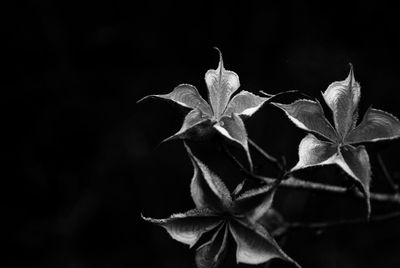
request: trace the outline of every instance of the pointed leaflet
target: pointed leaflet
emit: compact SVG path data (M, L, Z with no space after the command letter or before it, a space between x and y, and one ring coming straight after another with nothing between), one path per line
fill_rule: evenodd
M360 87L359 83L355 81L352 64L350 66L350 71L348 77L343 81L335 82L329 85L327 89L323 94L325 101L332 111L334 119L335 126L338 133L343 139L351 129L353 125L354 119L354 115L356 114L357 108L360 98Z
M191 192L192 198L197 208L208 208L217 211L223 211L230 207L232 202L232 199L228 189L219 177L215 174L197 158L196 158L187 144L185 142L185 146L192 162L194 167L194 174L191 183Z
M231 71L226 70L223 64L222 53L217 49L219 53L220 58L218 68L215 70L212 69L207 71L205 78L209 93L209 100L213 109L215 118L218 119L221 117L229 101L231 96L240 86L239 78L237 74Z
M370 214L370 203L369 198L370 194L370 190L371 172L369 158L368 154L364 146L359 146L356 148L347 145L340 148L342 158L338 159L337 164L348 174L354 179L355 179L362 191L365 197L367 203L368 217Z
M206 232L211 230L221 223L221 219L215 216L215 215L212 211L205 209L195 209L181 214L173 214L170 218L166 219L157 219L147 218L142 216L143 219L154 224L160 225L165 228L172 238L178 241L188 245L193 246L198 240L202 234Z
M286 255L273 238L260 224L254 224L250 225L243 221L233 221L230 223L230 227L233 237L237 244L237 248L236 257L238 263L255 264L260 264L268 261L274 258L280 258L294 264L298 267L300 267L297 263L293 261L290 257Z
M223 225L216 231L211 240L199 247L196 252L196 256L195 260L198 268L203 268L218 267L221 262L225 256L226 252L226 248L228 232L226 225Z
M181 84L176 87L173 91L168 94L160 95L150 95L145 97L138 101L139 102L150 97L155 97L164 99L172 101L184 107L193 109L197 108L205 114L211 117L213 114L211 108L207 102L202 98L198 91L194 86L187 84Z
M319 102L311 101L312 100L301 99L289 104L271 103L283 110L292 122L296 124L299 128L316 133L332 141L337 141L337 135L335 131L325 116L322 108Z
M254 223L262 217L271 207L275 191L275 186L265 186L257 189L250 190L244 193L235 200L234 211L239 214L244 214L250 222Z
M239 115L250 116L256 112L269 98L261 97L247 91L242 91L235 95L229 103L224 113L224 115L230 116L233 112Z
M241 118L234 113L230 117L226 116L222 117L218 123L214 125L214 128L218 130L221 134L230 140L235 142L242 146L246 153L250 166L252 171L252 161L249 150L248 146L247 133L243 122Z
M203 114L200 110L196 109L194 109L188 113L185 118L183 124L181 128L178 132L162 141L164 142L175 139L200 138L202 137L210 126L211 122L209 118L203 116Z
M335 163L338 156L338 146L331 143L318 140L314 135L310 134L304 137L300 143L298 152L299 156L299 160L295 167L293 167L291 171L293 171L313 166L332 164Z
M370 142L382 140L392 139L400 137L400 121L394 116L386 112L380 110L369 108L365 114L363 119L361 123L347 135L345 142L350 143Z

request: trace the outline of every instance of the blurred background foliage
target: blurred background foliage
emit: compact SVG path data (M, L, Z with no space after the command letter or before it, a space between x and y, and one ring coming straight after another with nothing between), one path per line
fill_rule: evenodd
M222 49L226 68L239 74L243 89L255 92L262 90L271 93L296 89L321 99L320 93L333 81L344 80L349 70L348 62L353 62L356 78L362 86L361 115L370 104L399 116L399 49L398 8L381 1L357 1L349 3L314 1L294 1L286 4L277 1L226 3L198 1L180 3L167 1L160 2L114 1L31 1L2 3L2 35L6 46L2 51L3 76L2 80L3 126L4 169L3 176L2 242L6 248L3 267L171 267L194 267L194 251L171 239L164 230L143 222L139 216L164 217L193 208L188 187L193 168L180 141L159 145L159 141L179 130L184 114L170 104L153 99L137 105L137 100L148 94L169 92L180 83L192 83L206 97L204 78L205 71L218 65L218 57L213 45ZM384 223L332 229L318 235L305 231L290 232L285 239L284 250L304 267L400 267L400 224L399 220ZM275 206L287 220L312 221L358 217L366 214L361 201L296 191L282 191L277 195ZM297 162L297 146L305 133L292 125L279 110L271 106L265 106L246 123L250 137L271 154L286 156L289 166ZM400 145L397 141L368 147L374 171L372 191L391 192L374 157L375 152L380 152L395 180L400 181L399 155ZM339 184L344 182L336 168L312 170L304 175L306 179ZM238 173L217 153L208 151L208 159L215 162L221 172L231 172L239 182ZM254 153L256 165L263 174L273 174L273 170ZM373 204L373 213L384 213L398 208L383 204ZM283 262L273 261L271 267L290 267Z

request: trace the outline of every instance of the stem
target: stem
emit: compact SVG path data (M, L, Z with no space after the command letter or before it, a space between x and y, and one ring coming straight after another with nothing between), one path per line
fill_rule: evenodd
M279 187L283 188L292 189L306 190L310 191L330 193L335 194L341 194L359 198L364 199L365 198L362 193L358 191L354 192L350 192L347 188L343 187L324 184L300 180L292 176L287 179L280 182ZM392 203L400 205L400 194L370 193L370 199L371 201ZM257 176L258 179L263 179L267 183L273 183L276 179L267 177Z
M250 145L254 147L262 156L272 163L280 170L284 172L285 172L284 167L280 161L276 158L272 156L266 152L252 140L249 138L248 137L248 141Z
M337 227L351 225L361 224L375 222L379 222L391 220L395 219L400 218L400 211L396 211L398 212L392 212L392 213L373 216L368 220L364 217L363 218L347 219L333 221L319 222L311 223L295 222L287 223L287 228L290 229L311 229L309 230L318 229L323 229L333 227Z
M394 191L394 192L398 193L399 191L399 186L395 184L384 162L380 154L378 152L377 154L377 159L381 169L383 169L382 170L387 181L391 187Z

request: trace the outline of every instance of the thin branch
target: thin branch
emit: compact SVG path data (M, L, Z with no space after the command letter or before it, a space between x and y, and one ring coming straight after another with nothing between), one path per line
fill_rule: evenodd
M269 154L259 146L252 140L249 138L248 137L248 141L250 145L254 147L262 156L272 163L280 170L284 172L285 172L284 167L280 161L276 158Z
M392 213L373 216L368 220L365 217L352 219L346 219L333 221L319 222L308 223L300 222L295 222L287 223L287 228L292 230L295 229L307 229L311 230L320 229L324 229L333 227L337 227L351 225L363 224L367 223L387 221L400 218L400 210Z
M399 192L399 186L395 184L384 162L380 154L378 152L377 154L377 159L380 166L384 174L384 176L389 184L393 190L397 193Z
M290 189L305 190L317 192L322 192L334 194L340 194L358 198L363 199L365 198L361 192L357 191L350 191L344 187L330 185L300 180L292 176L285 180L281 181L279 187L284 188ZM392 203L400 205L400 194L371 193L370 198L371 201ZM267 183L271 183L277 179L272 178L257 176L259 179L263 179Z

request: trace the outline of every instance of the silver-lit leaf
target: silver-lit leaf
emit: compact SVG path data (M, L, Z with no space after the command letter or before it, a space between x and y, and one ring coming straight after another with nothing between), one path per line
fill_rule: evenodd
M210 231L221 223L221 219L217 217L213 211L205 209L195 209L185 213L177 214L172 215L170 218L164 219L157 219L147 218L142 216L143 219L154 224L164 227L173 239L188 245L193 246L204 233Z
M271 103L284 111L291 121L299 127L305 130L316 133L332 141L338 140L336 131L334 129L326 118L319 102L303 99L289 104Z
M293 167L291 171L293 171L309 167L323 165L334 164L338 155L338 146L329 142L325 142L318 139L312 134L309 134L305 137L304 137L300 143L298 152L299 156L299 160L295 167Z
M218 120L222 115L226 108L231 96L240 86L239 77L235 72L227 70L224 67L222 56L222 53L217 49L219 53L220 58L218 68L215 70L211 69L206 72L205 79L209 93L209 100L213 109L215 118Z
M353 125L354 118L360 98L360 87L359 83L355 81L352 64L350 67L350 71L348 76L345 80L341 81L335 82L329 85L327 89L323 94L325 101L332 111L335 125L336 129L338 133L341 137L345 137L346 135L351 129Z
M185 142L185 146L192 162L194 167L194 174L191 183L191 192L192 198L197 208L208 208L217 211L222 211L226 210L231 207L232 202L232 198L229 191L226 186L219 177L215 174L203 163L196 157L194 155L188 145Z
M263 97L258 96L250 92L246 91L241 91L231 99L224 113L224 115L230 116L233 113L240 115L246 116L250 116L254 114L269 98Z
M198 91L194 86L187 84L181 84L176 87L173 91L167 94L159 95L150 95L143 98L138 102L150 97L155 97L164 99L172 101L184 107L192 109L198 109L204 114L210 117L213 115L212 110L208 103L202 98Z
M376 141L392 139L400 137L400 121L394 116L386 112L376 109L369 108L365 114L360 124L354 129L349 133L345 140L348 143L353 143L372 142Z
M199 247L196 251L196 255L195 260L198 268L209 268L218 267L221 262L225 256L226 252L226 246L227 242L228 230L226 225L222 225L215 233L211 239L207 242Z

